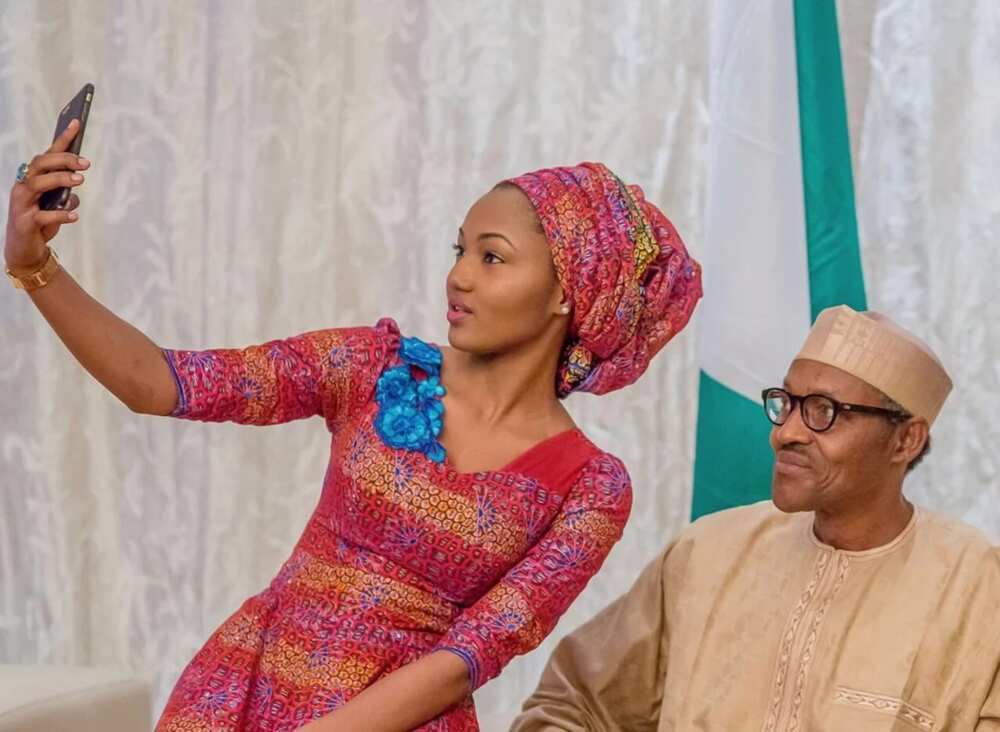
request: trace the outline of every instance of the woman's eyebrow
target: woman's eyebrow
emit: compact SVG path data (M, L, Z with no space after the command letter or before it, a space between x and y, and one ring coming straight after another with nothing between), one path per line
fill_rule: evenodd
M516 244L515 246L512 241L502 234L495 232L484 232L478 236L478 240L482 241L482 240L490 238L500 238L507 242L514 250L517 250Z

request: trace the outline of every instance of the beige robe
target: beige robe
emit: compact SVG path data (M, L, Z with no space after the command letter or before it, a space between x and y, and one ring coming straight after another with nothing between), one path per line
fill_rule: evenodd
M645 570L629 592L560 643L512 731L599 730L707 732L866 731L1000 730L1000 551L970 527L920 508L898 538L883 547L863 552L837 551L814 538L811 514L782 514L769 501L708 516L694 523Z

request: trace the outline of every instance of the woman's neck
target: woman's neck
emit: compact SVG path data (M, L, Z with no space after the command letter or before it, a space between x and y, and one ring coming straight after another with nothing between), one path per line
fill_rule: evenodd
M544 342L536 341L503 353L483 356L451 348L444 349L444 362L442 380L452 401L460 403L465 411L473 412L477 422L494 425L514 420L547 418L566 414L555 392L559 352Z

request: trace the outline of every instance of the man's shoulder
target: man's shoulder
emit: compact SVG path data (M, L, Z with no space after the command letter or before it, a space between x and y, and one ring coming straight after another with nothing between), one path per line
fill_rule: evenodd
M979 563L992 572L1000 583L1000 548L996 545L979 529L960 520L920 506L919 511L918 540L920 544L933 549L935 553L949 563L964 562L972 562Z
M663 572L674 581L685 581L689 589L694 585L716 588L720 577L737 568L750 569L770 557L785 556L797 546L808 547L808 528L811 524L811 514L784 514L769 501L762 502L724 510L700 517L682 531L670 545L664 556Z
M683 541L691 541L730 542L741 543L776 533L797 532L811 523L811 514L790 514L782 512L769 499L755 503L723 510L700 517L684 530L678 540Z

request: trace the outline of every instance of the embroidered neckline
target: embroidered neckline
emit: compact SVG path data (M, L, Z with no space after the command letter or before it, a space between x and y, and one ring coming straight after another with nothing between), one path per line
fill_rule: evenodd
M920 506L914 504L912 514L907 524L897 536L883 545L866 550L839 550L823 542L815 535L812 522L808 522L807 533L810 540L814 545L823 551L840 554L856 561L862 561L879 557L892 552L898 548L910 537L922 519Z
M438 439L443 427L444 406L441 398L447 393L440 380L443 358L440 349L417 338L402 337L400 341L399 354L401 364L383 372L376 383L375 398L379 408L373 426L382 441L390 447L422 453L433 462L443 464L446 456L445 449ZM415 369L423 373L424 378L418 380L414 375Z

